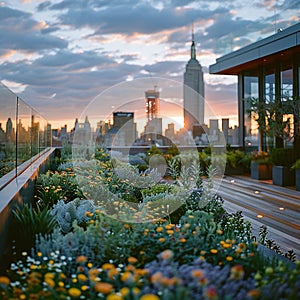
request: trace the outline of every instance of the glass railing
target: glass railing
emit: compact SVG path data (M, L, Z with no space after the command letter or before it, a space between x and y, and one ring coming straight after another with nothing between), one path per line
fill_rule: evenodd
M9 173L13 173L17 176L19 169L17 168L25 162L30 162L51 146L51 125L36 111L0 82L0 178Z

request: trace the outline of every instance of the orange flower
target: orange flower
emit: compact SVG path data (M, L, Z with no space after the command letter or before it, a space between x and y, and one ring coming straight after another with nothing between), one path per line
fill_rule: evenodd
M138 262L138 260L134 257L129 257L128 260L128 262L134 264Z
M160 232L163 231L163 227L160 226L156 228L156 232Z
M116 267L112 264L110 263L106 263L102 265L102 269L104 270L108 270L113 269Z
M165 238L159 238L159 242L161 243L165 242Z
M194 271L193 269L191 273L192 277L198 278L196 277L203 277L204 275L203 271L200 269L194 269Z
M185 238L181 238L180 241L181 243L185 243L186 241L186 239Z
M76 260L77 262L78 263L85 263L87 261L87 257L86 257L82 255L83 256L78 256Z
M164 250L161 254L161 258L164 260L168 260L172 258L173 256L174 255L172 250L166 249L168 250Z
M112 292L113 290L113 286L109 283L102 282L98 282L96 283L94 288L96 292L99 292L103 294L108 294Z
M239 280L243 278L244 274L243 267L240 265L236 265L231 268L231 274L230 278L233 279Z
M154 283L155 283L161 280L162 276L162 273L161 272L158 272L154 273L151 277L151 282Z
M253 296L255 298L260 296L260 291L256 289L254 289L250 290L247 294L248 296L252 298Z
M116 269L110 269L107 274L110 279L112 279L120 272Z
M2 284L9 285L10 283L10 279L8 277L4 276L0 276L0 284Z
M215 287L212 286L208 287L205 291L205 296L208 298L206 299L215 300L218 298L217 292Z
M219 251L216 249L211 249L210 252L213 254L215 254Z

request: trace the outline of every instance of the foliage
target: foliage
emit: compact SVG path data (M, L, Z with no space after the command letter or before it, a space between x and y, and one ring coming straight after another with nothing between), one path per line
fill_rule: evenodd
M70 201L76 198L83 198L82 192L78 187L77 181L76 181L74 172L70 168L65 171L58 172L58 171L53 172L49 171L45 174L41 174L37 180L36 191L36 197L42 205L51 207L58 202L58 200L64 199L66 201Z
M300 159L297 159L294 164L293 164L291 168L295 170L298 169L300 169Z
M57 204L54 205L51 211L51 215L55 216L57 220L59 226L62 232L65 233L69 232L73 228L72 225L75 220L79 226L86 227L88 222L94 219L94 214L96 210L96 206L94 204L92 200L84 200L76 199L67 203L66 204L63 200L59 200Z
M247 156L243 151L239 150L230 150L226 152L226 166L230 166L231 167L236 168L240 166L247 169L249 168L247 157Z
M259 151L255 150L256 151L252 151L249 155L250 160L253 161L260 163L272 164L270 156L268 152L263 151Z
M51 213L48 207L41 208L39 204L34 208L30 205L26 203L22 207L18 206L13 210L13 215L17 223L18 230L19 236L18 244L20 245L19 247L27 248L29 246L31 247L34 242L36 234L46 235L52 233L55 227L57 227L57 221L55 217L51 215Z
M293 163L295 160L295 154L294 149L286 148L273 148L271 152L271 160L274 165L278 166L282 166L291 167Z

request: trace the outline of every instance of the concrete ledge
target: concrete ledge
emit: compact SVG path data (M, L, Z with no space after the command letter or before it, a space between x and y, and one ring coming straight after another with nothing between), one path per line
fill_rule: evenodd
M2 188L0 191L0 260L6 248L7 238L10 223L11 219L11 212L15 205L27 203L31 203L34 195L34 186L37 176L41 173L45 172L48 168L50 161L54 156L55 148L50 148L39 154L30 160L19 166L17 171L13 170L13 174L19 174L14 178L9 180L9 182L4 185L2 180Z

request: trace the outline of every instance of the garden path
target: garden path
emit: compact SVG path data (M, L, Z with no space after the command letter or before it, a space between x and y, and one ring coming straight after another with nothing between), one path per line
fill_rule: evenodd
M272 239L278 244L283 252L293 249L299 261L300 257L300 193L293 188L289 187L281 187L273 185L271 181L254 180L247 176L225 176L219 188L218 193L224 200L224 206L228 212L242 211L245 219L251 221L254 236L258 236L260 226L266 225L269 233L267 238Z

